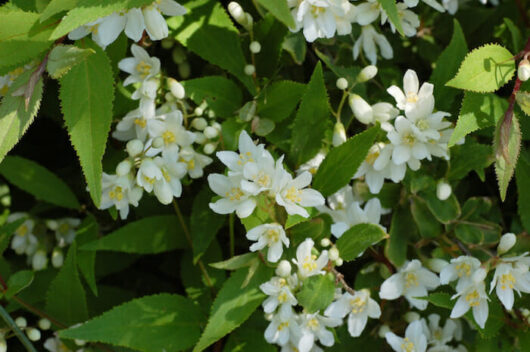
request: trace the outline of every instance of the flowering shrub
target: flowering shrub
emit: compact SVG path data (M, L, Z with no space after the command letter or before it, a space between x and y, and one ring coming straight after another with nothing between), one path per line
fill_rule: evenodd
M526 142L530 137L530 26L528 1L426 0L243 0L239 3L210 0L66 0L36 1L10 0L0 7L0 294L0 350L95 351L351 351L357 349L404 352L481 351L527 351L530 340L530 158Z

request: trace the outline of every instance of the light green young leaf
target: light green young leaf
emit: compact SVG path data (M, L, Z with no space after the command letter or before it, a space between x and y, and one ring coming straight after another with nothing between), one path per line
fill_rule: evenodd
M185 350L193 346L200 334L202 316L200 308L192 301L182 296L174 294L158 294L160 295L147 296L133 300L116 307L93 319L79 326L63 330L59 334L60 338L77 339L89 342L100 342L146 352L175 351Z
M304 84L291 81L277 81L265 88L258 99L257 112L258 116L269 119L276 122L280 122L290 116L298 104L306 88Z
M74 66L78 64L92 54L96 52L90 48L84 49L71 45L56 45L50 53L47 64L47 70L52 78L57 79L61 77L69 71Z
M404 32L402 26L401 21L396 4L396 0L377 0L387 15L390 21L396 28L401 35L404 36Z
M522 136L518 119L514 112L510 124L505 120L500 120L496 129L493 147L495 154L495 171L497 178L501 198L503 202L506 196L506 192L510 181L515 171L520 150Z
M241 107L242 103L242 94L240 88L231 80L221 76L208 76L185 81L181 82L185 89L186 93L195 103L199 105L204 101L206 101L209 109L213 110L218 117L231 117L235 115L235 111Z
M40 23L48 19L56 14L69 10L73 9L76 5L79 0L51 0L46 7L42 12L40 16Z
M96 296L98 295L98 291L96 283L95 269L96 251L85 251L78 248L77 257L77 262L79 270L85 279L89 287ZM86 243L88 243L97 239L99 232L99 228L98 224L93 216L89 214L83 221L76 231L76 242L79 248Z
M114 251L129 253L148 254L154 254L173 250L179 248L186 248L187 246L180 226L176 216L167 215L161 216L154 216L131 222L111 233L95 241L90 242L80 247L81 250L89 250L93 251L97 250Z
M65 182L48 170L31 160L16 156L6 156L4 160L0 163L0 174L6 178L7 180L21 189L33 195L38 199L59 206L72 209L77 209L81 206L75 196Z
M358 168L364 160L370 148L374 144L375 138L380 129L377 127L373 127L365 131L356 135L341 145L331 150L326 157L320 166L315 176L313 183L313 187L321 192L325 196L329 196L337 191L349 182L354 175Z
M324 309L330 305L333 300L335 292L335 277L331 274L324 275L318 275L312 276L306 279L301 289L296 296L299 304L306 309L308 313L314 313Z
M269 11L271 14L288 27L293 28L295 27L295 23L293 17L289 8L286 1L282 0L257 0L258 3Z
M458 72L454 78L445 84L448 86L470 91L486 93L487 92L494 92L511 80L515 71L515 66L513 56L508 50L501 46L496 44L488 44L474 50L468 54L462 63Z
M516 177L518 200L518 212L522 223L524 227L527 231L530 231L530 154L526 151L522 153L517 165L516 172Z
M114 83L112 71L109 60L103 50L92 42L88 45L95 52L70 70L61 80L60 98L62 110L71 141L78 155L91 196L95 204L99 206L101 200L102 160L112 119L114 92ZM83 43L90 41L86 38Z
M354 226L349 229L337 240L336 245L342 259L349 261L355 260L361 253L371 246L388 237L388 236L379 225L366 223L362 223Z
M213 213L209 207L209 204L213 194L208 187L204 187L195 198L193 202L190 220L190 229L193 245L193 250L194 262L195 264L208 248L222 226L225 222L225 217L221 215Z
M11 299L15 295L22 290L27 287L32 283L34 276L34 272L31 270L23 270L17 272L9 277L7 284L8 289L6 290L5 295L7 299Z
M213 263L209 264L211 266L217 269L224 270L236 270L245 267L250 266L254 261L259 261L259 256L255 253L246 253L241 255L235 256L227 260L220 262Z
M524 91L518 91L516 95L516 100L519 106L524 113L528 116L530 116L530 92Z

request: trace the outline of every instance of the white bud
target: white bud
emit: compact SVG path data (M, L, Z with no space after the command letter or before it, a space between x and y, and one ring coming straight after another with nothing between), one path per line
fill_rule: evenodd
M133 139L128 142L126 146L126 149L128 153L131 157L133 157L139 154L143 151L144 145L142 141L138 139Z
M208 126L208 122L204 118L200 117L198 118L194 118L191 123L192 127L193 127L198 130L202 131L203 130Z
M161 40L161 45L164 49L168 49L172 48L174 44L174 40L172 38L168 37Z
M275 274L281 277L286 277L290 275L291 271L291 264L286 260L281 260L278 265L275 272L277 273Z
M385 335L390 332L391 332L391 330L389 326L385 324L386 325L382 325L379 329L378 334L380 338L385 338Z
M124 160L118 164L116 168L116 173L118 176L122 176L126 175L131 171L132 165L130 161L128 160Z
M337 79L336 84L337 88L341 90L346 90L348 87L348 82L346 78L342 77L341 77Z
M27 320L23 317L19 317L15 319L15 323L19 328L23 329L27 327Z
M250 75L249 76L254 74L255 73L255 69L254 65L249 64L244 67L244 71L246 75Z
M78 339L75 339L74 341L77 346L84 346L86 343L86 341Z
M404 320L409 323L413 322L414 321L418 320L421 318L419 314L416 312L408 311L404 316Z
M185 90L182 84L180 83L176 80L172 78L168 78L168 85L172 95L178 99L183 99L185 96Z
M0 352L7 352L7 344L5 340L5 339L1 338L3 339L0 339Z
M256 54L260 52L261 50L261 46L259 42L255 41L254 41L250 43L249 49L252 53Z
M524 81L528 81L526 80L530 79L530 61L526 59L524 59L519 63L518 72L518 76L519 80Z
M220 132L222 131L222 125L217 122L214 122L210 125L214 128Z
M37 271L45 269L48 261L48 259L44 250L37 250L33 256L32 259L32 266L35 271Z
M179 74L183 79L187 79L190 76L191 72L191 68L188 62L186 61L178 65L178 70Z
M211 139L218 137L219 133L219 131L215 128L211 126L209 126L204 129L204 132L203 132L206 138Z
M516 235L513 233L505 233L501 238L499 244L497 248L497 253L500 255L507 252L515 245L516 241Z
M159 136L155 138L154 138L152 142L152 147L158 149L163 148L164 144L165 144L164 141L163 137Z
M240 4L234 1L233 1L228 4L228 11L233 18L239 23L242 24L241 22L245 22L246 20L245 12L244 11Z
M41 336L41 334L39 330L35 328L28 328L26 331L26 333L28 337L31 341L36 341L40 340Z
M344 125L340 122L337 122L334 127L334 130L332 139L332 143L334 147L336 147L344 143L347 139L346 133Z
M450 185L447 182L443 181L439 181L437 185L437 187L436 194L438 199L443 201L449 198L452 193L452 189Z
M52 265L54 268L58 268L62 266L64 261L64 256L62 252L59 248L55 248L52 253L51 259Z
M487 272L484 268L480 267L473 273L472 277L472 281L475 283L479 283L481 282L486 278Z
M213 143L207 143L204 147L203 151L204 151L205 154L209 155L216 151L216 145Z
M208 117L211 118L215 118L216 114L215 116L215 111L211 110L209 110L208 113Z
M194 110L194 114L197 116L202 116L204 112L204 109L200 107L196 107Z
M331 249L330 247L328 254L329 258L331 261L335 261L339 259L339 252L337 248L336 247L332 247Z
M331 242L329 238L324 238L320 241L320 245L325 248L330 246L331 244Z
M195 132L196 140L195 138L195 143L203 145L207 140L203 133L201 132Z
M343 265L343 260L342 258L338 258L335 262L335 265L340 267L341 266Z
M443 268L450 263L442 259L436 258L432 258L426 261L426 266L431 270L437 273L440 273Z
M175 47L172 53L172 56L174 63L179 64L181 64L185 62L186 60L186 54L184 50L180 47L179 46Z
M44 318L43 318L38 321L38 325L41 330L46 330L50 329L51 325L51 323L48 319Z
M524 308L521 310L521 314L525 317L529 317L530 315L530 310L526 308Z
M351 94L349 100L349 104L352 111L357 120L364 124L369 124L373 122L373 109L363 98L356 94Z
M373 65L369 65L369 66L364 67L358 75L357 77L357 81L361 83L369 80L376 76L376 75L378 71L377 67Z

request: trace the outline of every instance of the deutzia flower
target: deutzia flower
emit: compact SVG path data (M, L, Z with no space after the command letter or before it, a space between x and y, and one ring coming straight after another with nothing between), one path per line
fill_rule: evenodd
M302 314L301 319L300 326L302 330L302 335L298 343L298 348L300 352L309 352L315 344L315 340L317 340L323 345L329 347L334 345L334 337L332 332L327 329L329 327L338 327L342 322L341 318L324 317L316 313L313 314Z
M429 99L434 99L433 94L434 86L430 83L423 83L420 89L419 80L415 71L410 69L406 71L403 80L403 91L398 87L394 85L388 88L387 92L394 97L398 108L407 112L413 109L420 100Z
M143 191L141 187L138 187L134 181L133 176L129 174L123 176L111 175L103 173L102 178L102 197L100 205L100 209L104 210L114 206L120 213L120 218L125 219L129 212L129 203L136 207L142 196Z
M356 21L360 26L365 26L375 21L379 16L383 12L380 3L376 0L369 0L356 6Z
M439 3L434 0L422 0L423 2L437 10L441 12L445 12L445 10ZM404 0L404 4L408 7L414 7L418 5L419 0Z
M427 338L424 333L421 321L417 320L409 324L405 332L405 337L401 338L392 332L388 332L384 335L387 342L392 348L395 352L425 352L427 348Z
M92 35L92 40L97 43L100 47L104 48L116 40L125 25L125 18L115 13L110 15L85 24L79 27L68 34L68 38L71 40L78 40L90 34Z
M131 49L133 56L122 59L118 64L119 69L130 74L123 83L124 86L135 83L142 82L156 76L160 70L160 60L155 57L150 57L148 53L140 46L132 44Z
M157 0L152 4L142 8L143 20L145 24L145 28L151 40L160 40L166 38L168 35L168 27L165 19L162 14L170 17L183 15L187 13L187 10L183 6L172 0Z
M65 352L72 351L57 337L51 337L47 339L46 340L43 346L47 350L51 352Z
M140 101L140 109L145 116L150 117L155 115L155 100L157 96L157 92L160 86L159 80L155 78L151 78L142 82L142 83L138 88L131 96L132 99Z
M497 267L491 284L490 293L496 288L496 293L502 303L507 310L511 310L513 308L514 298L514 289L520 295L521 292L530 293L530 274L529 270L530 258L521 256L523 257L509 258L503 258L504 262L500 263Z
M393 180L393 182L400 182L404 177L406 170L406 164L397 165L389 161L392 153L393 147L389 144L379 143L375 144L370 148L366 157L358 169L353 178L355 179L359 179L363 177L372 194L378 194L381 190L383 186L385 178L389 178Z
M300 329L297 321L297 317L290 305L282 305L279 310L278 313L273 316L272 320L266 329L264 334L265 340L269 343L275 343L281 346L286 345L289 341L291 335L300 333L299 331Z
M347 213L346 221L334 223L331 227L331 232L336 238L340 238L342 234L355 225L363 223L369 223L379 225L382 209L380 202L378 198L373 198L365 203L364 209L362 209L359 202L352 202L348 207L346 211Z
M229 168L229 174L236 174L240 173L242 174L244 166L249 162L256 162L256 160L260 160L265 151L264 144L255 145L247 132L243 130L240 134L238 144L239 154L231 151L221 151L216 153L216 155L220 160L224 164Z
M159 169L162 175L162 178L157 180L154 184L153 191L158 200L163 204L170 204L174 197L180 197L182 190L182 185L180 180L183 178L186 173L186 164L178 161L178 147L175 146L173 152L167 152L162 154L162 157L157 157L153 160L155 164Z
M306 171L312 173L310 174L315 175L324 159L325 159L326 155L325 151L321 150L313 158L301 165L300 166L297 171L296 170L297 175L302 173Z
M420 21L418 15L408 9L406 4L402 3L397 3L398 16L400 20L402 28L404 33L406 37L411 37L415 35L417 31L416 30L420 25ZM388 17L384 11L382 12L381 21L383 25L387 21ZM392 32L395 33L396 29L393 23L389 21L391 28Z
M425 142L420 139L415 132L413 123L408 119L402 116L398 116L395 121L395 128L387 133L387 137L394 146L392 154L392 162L397 165L400 165L405 163L413 170L418 170L421 164L420 161L426 158L430 160L430 154Z
M33 229L35 224L34 220L28 218L15 230L15 234L11 241L11 248L19 255L25 254L29 256L33 254L37 249L38 245L38 241L36 237L33 233ZM10 223L22 218L29 216L24 213L14 213L9 215L7 221Z
M76 236L76 229L81 223L80 219L72 218L62 218L64 219L50 220L46 221L47 227L55 232L55 236L58 243L59 247L64 247L72 243Z
M182 124L183 120L182 112L179 110L175 110L163 115L157 116L157 119L150 122L148 126L149 132L152 138L162 137L165 148L175 145L178 145L182 147L186 147L192 144L196 137L194 133L186 130Z
M203 176L204 172L204 168L213 162L211 158L203 154L196 152L191 146L187 146L182 148L179 155L179 162L183 163L185 164L188 175L193 179L199 178Z
M391 59L393 56L393 50L385 36L377 32L372 25L362 26L361 34L356 41L353 48L353 58L356 60L360 54L361 46L365 55L372 65L375 65L377 62L377 48L378 46L382 57L386 59Z
M228 214L235 211L238 217L245 218L252 214L256 206L256 200L249 194L243 191L240 186L241 180L240 176L227 176L219 174L210 174L208 177L208 182L211 189L219 196L224 197L214 202L209 204L210 208L215 212L219 214Z
M486 293L484 280L487 274L486 270L481 268L476 270L472 277L470 284L459 291L451 299L459 298L456 303L451 312L450 318L458 318L462 316L471 308L472 308L474 318L477 324L482 328L484 328L489 312L488 301L489 299Z
M275 199L278 204L284 207L288 214L291 215L297 214L306 218L310 215L304 207L314 207L323 205L325 201L322 195L316 190L304 188L311 184L312 175L308 172L304 172L293 179L290 173L284 171L283 174L278 180L278 184L274 187L277 190Z
M282 167L283 157L281 157L275 162L271 154L266 149L256 162L247 162L244 167L243 174L246 179L242 181L242 188L246 191L255 195L267 190L270 190L273 186L273 181L282 175L284 171Z
M270 262L276 262L280 259L283 252L283 245L289 248L289 241L282 226L276 223L272 223L268 224L263 224L253 228L246 234L247 239L258 242L251 245L250 249L252 252L260 250L268 246L267 260Z
M394 274L384 281L381 286L379 294L382 299L393 300L403 295L411 305L420 310L425 310L429 301L415 298L427 296L429 290L432 290L439 286L440 280L434 273L422 267L421 262L415 258L414 260L407 262Z
M450 347L446 344L455 339L460 340L462 336L461 324L457 321L451 319L447 319L444 326L440 328L440 316L437 314L430 314L428 317L428 326L426 323L426 328L429 334L427 334L428 338L428 342L431 346L428 351L431 352L440 352L448 350Z
M449 121L444 121L443 118L451 115L447 112L439 111L433 113L434 107L434 99L423 99L418 101L415 107L406 112L407 119L409 119L413 124L412 128L418 138L425 142L432 140L438 140L442 137L440 131L445 129L452 125Z
M350 185L346 185L335 193L327 198L327 200L329 207L325 206L316 207L319 211L330 215L335 223L340 222L347 222L348 215L347 210L350 204L356 201L362 201L362 199L356 196L353 191L352 187Z
M343 318L348 314L348 331L352 337L356 337L360 336L366 325L368 318L379 318L381 314L380 308L376 301L370 298L370 291L366 289L356 291L354 296L347 292L343 293L339 298L329 305L324 314L327 316L335 318Z
M298 303L291 290L297 285L297 275L293 275L286 278L278 277L273 277L268 281L260 285L260 289L269 297L263 301L262 305L265 313L271 313L275 311L278 306L287 305L294 306Z
M440 284L445 285L455 280L458 280L456 287L456 291L458 292L473 282L471 280L474 273L479 269L481 264L479 260L473 257L469 256L461 256L451 260L450 264L444 266L440 273Z
M442 4L444 8L448 11L449 14L454 15L458 10L459 4L459 0L442 0Z
M310 238L306 238L298 247L296 253L296 260L292 260L298 267L298 274L303 278L323 273L322 269L327 265L328 261L328 250L323 250L317 260L317 255L312 254L312 250L314 245L314 241Z
M132 139L138 139L141 141L145 141L148 135L148 124L153 121L154 115L149 115L149 110L145 115L142 109L138 108L127 113L118 123L115 130L112 134L115 139L122 141L128 141Z

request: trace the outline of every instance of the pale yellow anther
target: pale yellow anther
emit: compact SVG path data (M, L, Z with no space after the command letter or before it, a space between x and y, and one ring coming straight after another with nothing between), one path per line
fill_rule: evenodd
M170 131L165 131L162 135L163 140L166 145L173 143L176 141L176 138L174 134Z

